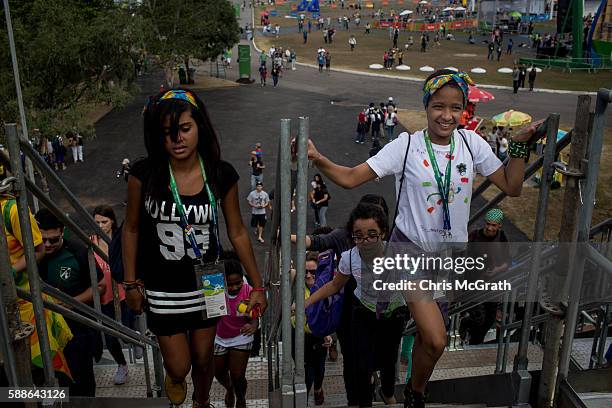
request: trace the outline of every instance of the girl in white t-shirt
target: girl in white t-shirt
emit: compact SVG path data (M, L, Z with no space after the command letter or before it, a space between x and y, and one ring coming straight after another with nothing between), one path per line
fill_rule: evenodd
M345 188L354 188L368 181L389 175L395 175L398 194L396 217L390 241L409 242L426 252L437 252L445 242L466 242L473 181L475 172L482 174L509 196L517 196L521 193L526 160L529 150L528 144L540 121L517 132L509 145L508 153L511 158L505 168L482 138L471 131L456 131L468 100L468 88L473 82L466 73L440 69L425 80L423 101L428 121L427 128L413 134L403 133L366 162L353 167L340 166L321 154L310 140L308 155L321 172L333 182ZM415 293L405 292L411 314L416 323L418 332L414 347L412 376L404 391L406 407L424 407L426 385L446 344L446 333L443 317L435 301L413 301Z

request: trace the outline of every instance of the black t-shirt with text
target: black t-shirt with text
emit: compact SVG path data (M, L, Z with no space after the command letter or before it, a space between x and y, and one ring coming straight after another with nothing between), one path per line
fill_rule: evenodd
M194 271L195 253L188 240L185 239L178 212L171 192L168 188L161 197L155 198L144 192L141 202L139 228L138 268L142 269L139 273L143 276L147 290L177 293L197 290ZM204 262L216 259L219 241L214 232L210 203L205 187L198 194L191 196L180 195L188 222L194 229L198 247L202 253ZM223 200L231 188L237 183L239 176L231 164L221 161L215 174L209 176L213 180L215 195ZM132 167L131 175L140 180L144 188L147 178L151 173L151 163L146 159L139 162ZM221 216L221 209L217 208L218 216Z

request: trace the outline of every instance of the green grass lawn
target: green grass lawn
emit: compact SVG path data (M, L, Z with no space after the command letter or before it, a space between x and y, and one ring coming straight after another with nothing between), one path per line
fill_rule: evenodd
M433 34L430 34L431 46L426 53L419 52L419 45L420 32L401 32L398 43L401 48L412 34L416 46L404 53L404 64L411 66L411 71L373 71L368 68L370 64L383 63L383 52L392 45L387 29L375 30L368 36L363 28L357 29L352 25L350 31L343 31L336 25L337 31L332 44L324 44L322 32L313 29L309 36L307 44L303 44L302 34L297 32L297 20L284 18L290 8L289 4L276 7L280 15L270 18L272 25L279 24L281 28L281 34L279 38L269 35L263 36L259 27L256 37L257 47L267 49L272 45L292 48L296 51L299 62L316 64L316 50L322 45L332 54L332 68L342 68L372 72L388 73L394 75L424 78L429 74L419 71L420 67L428 65L437 69L452 66L469 72L472 68L479 67L486 69L487 74L472 74L473 79L480 84L512 86L511 74L501 74L496 71L502 67L512 67L519 57L533 58L533 50L517 46L526 40L522 37L514 37L514 50L511 56L503 55L500 62L487 60L486 44L481 43L486 37L475 34L476 44L472 45L467 42L467 32L455 32L456 41L441 40L441 45L437 48L433 43ZM612 83L612 72L606 71L591 73L582 71L564 72L560 70L545 69L536 79L536 88L558 89L578 91L595 91L605 84ZM330 9L322 6L322 17L329 15L333 17L352 14L353 10ZM358 43L355 51L351 53L348 41L350 34L355 34ZM371 10L362 10L362 27L370 18ZM256 24L259 23L260 8L256 14ZM410 9L415 7L407 1L405 7ZM540 28L542 32L550 31L545 25Z

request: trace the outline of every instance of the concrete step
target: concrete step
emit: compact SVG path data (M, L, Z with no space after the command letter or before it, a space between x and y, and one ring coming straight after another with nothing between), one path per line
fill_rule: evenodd
M587 408L608 408L612 407L612 393L603 393L596 392L592 393L578 393L578 395Z

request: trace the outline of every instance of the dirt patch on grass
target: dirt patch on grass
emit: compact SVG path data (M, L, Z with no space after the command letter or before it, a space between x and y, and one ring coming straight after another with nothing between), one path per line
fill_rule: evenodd
M228 88L240 86L239 84L234 81L232 81L220 78L212 77L206 74L197 74L195 80L195 84L191 86L192 89L197 90L201 90L223 88Z
M504 212L507 218L518 228L530 238L533 238L535 222L535 216L539 200L539 188L534 186L532 182L526 182L523 187L521 197L507 197L498 205ZM604 135L604 145L602 151L595 208L594 207L592 226L612 217L612 128L606 128ZM545 240L556 240L560 230L565 191L563 187L551 191L547 211L547 220L545 235ZM427 124L426 116L424 111L400 110L397 115L400 123L411 132L425 128ZM497 187L491 186L482 196L489 201L494 198L500 191ZM475 187L484 181L485 177L477 176L474 183ZM572 124L563 124L559 127L565 129L572 129ZM569 154L569 147L562 152ZM532 154L532 161L535 159Z

